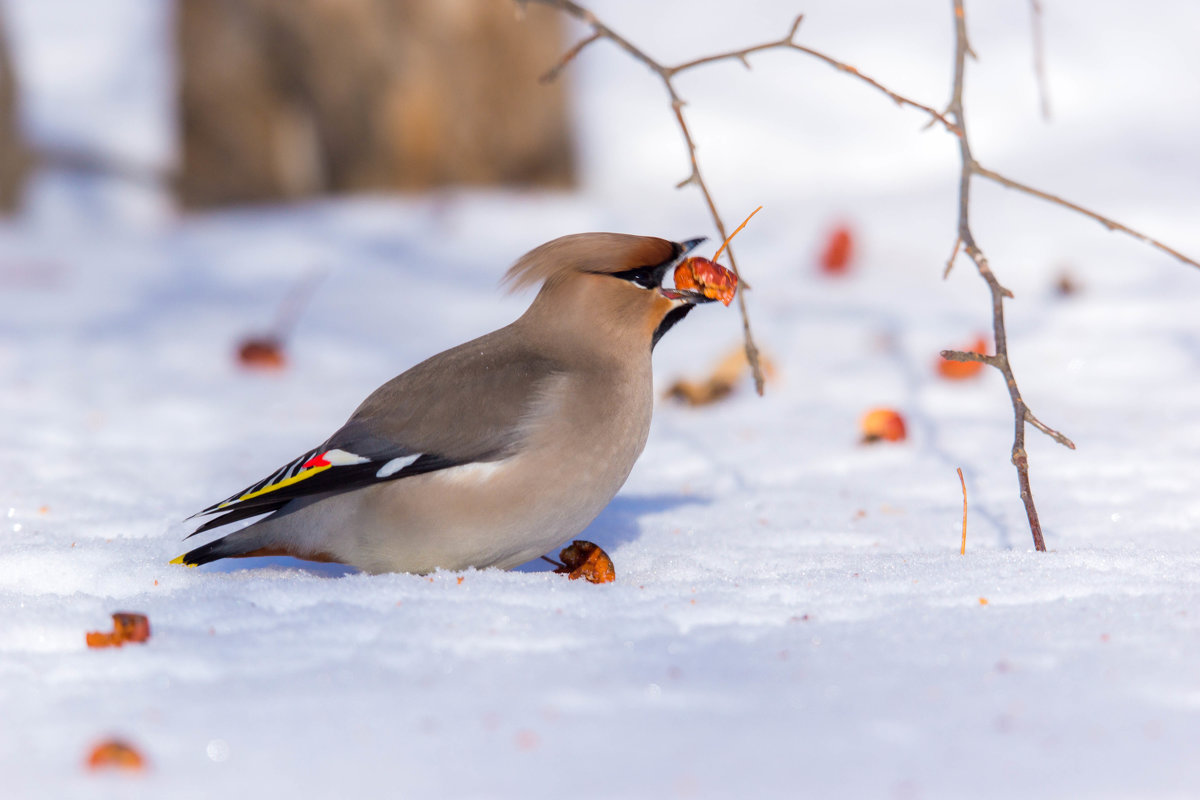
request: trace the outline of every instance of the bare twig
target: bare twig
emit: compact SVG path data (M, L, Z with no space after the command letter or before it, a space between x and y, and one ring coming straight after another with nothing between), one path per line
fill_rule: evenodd
M992 295L993 321L996 355L988 356L944 350L944 358L959 361L980 361L998 369L1004 375L1014 413L1014 433L1012 461L1017 470L1020 495L1024 504L1036 550L1045 551L1045 544L1030 484L1028 456L1025 446L1025 427L1027 423L1064 446L1075 450L1075 445L1067 436L1041 422L1028 407L1020 392L1009 358L1002 300L1013 297L999 282L974 238L970 227L969 206L971 177L978 176L1003 186L1049 202L1095 220L1110 230L1122 232L1151 246L1186 264L1200 268L1200 263L1158 240L1105 216L1055 195L1011 179L981 165L972 153L964 115L963 98L966 55L973 55L967 38L963 0L952 0L955 19L955 67L951 101L946 112L959 130L959 147L961 160L959 214L956 245L944 273L949 273L960 245L983 277ZM1040 28L1035 27L1039 82L1045 80L1041 74ZM1040 13L1040 6L1037 0L1032 0L1036 18ZM1044 111L1048 114L1048 105L1043 94Z
M720 236L724 240L729 238L725 225L716 207L714 199L702 175L696 153L696 147L682 110L683 103L676 94L668 78L663 79L672 95L672 106L679 127L685 141L691 164L691 173L681 186L693 182L700 191ZM760 352L753 338L746 304L744 291L739 291L736 295L742 322L745 352L751 369L757 393L761 396L764 391L765 377L761 363ZM727 248L731 269L742 283L741 277L732 246Z
M1108 230L1122 232L1171 256L1182 263L1200 268L1200 263L1158 240L1105 216L1057 196L1006 177L975 162L972 166L973 173L1005 187L1015 190L1060 206L1092 219L1104 226Z
M1044 552L1045 545L1029 479L1028 455L1025 446L1025 422L1062 445L1075 450L1075 445L1068 437L1038 420L1021 396L1008 354L1003 308L1003 299L1013 295L999 283L972 234L969 215L970 181L973 176L984 178L1000 185L1052 203L1097 221L1109 230L1119 231L1139 240L1191 266L1200 267L1200 263L1159 241L1112 219L1052 194L1011 179L981 165L972 154L963 110L963 94L966 55L973 55L967 38L963 0L952 0L955 18L955 67L952 97L946 113L958 127L961 162L959 214L956 244L943 274L948 275L961 245L988 285L992 296L994 336L997 354L991 356L943 350L942 357L957 361L980 361L996 368L1004 375L1014 413L1014 434L1012 461L1017 470L1020 495L1025 508L1035 548ZM1032 0L1035 17L1036 66L1045 116L1049 114L1041 65L1040 6L1037 0Z
M962 243L961 238L956 238L951 254L946 263L943 273L943 279L946 279L949 275L959 254Z
M724 223L716 207L715 201L700 169L696 153L696 146L683 112L684 102L671 79L679 70L664 66L601 21L589 10L570 0L519 0L519 2L534 2L559 9L590 26L593 34L567 52L559 62L547 75L556 75L579 54L586 45L600 38L608 39L660 77L667 92L675 118L687 149L691 168L690 173L678 186L694 184L701 192L717 230L723 240L729 238ZM742 323L746 353L758 394L762 395L765 381L758 348L753 339L744 292L738 292L737 297ZM742 283L741 276L732 247L729 247L729 259L732 270Z
M725 60L736 59L748 65L747 55L771 49L787 48L815 57L843 72L858 78L886 94L898 104L921 110L931 117L930 124L940 123L950 133L961 135L961 120L954 119L949 106L946 112L940 113L926 105L898 94L850 65L815 50L797 44L794 40L803 17L796 18L787 37L777 41L696 59L669 69L672 75L694 67ZM1159 250L1186 264L1200 268L1200 263L1156 239L1106 216L1052 194L1012 179L985 167L972 157L969 162L970 172L1011 189L1042 199L1095 220L1109 230L1122 232ZM1040 0L1031 0L1035 17L1035 48L1037 52L1036 63L1044 113L1049 117L1049 104L1046 96L1042 53L1043 49L1040 23L1041 11ZM978 58L967 39L964 26L961 31L963 55ZM946 269L947 275L964 241L958 239ZM963 20L961 3L955 3L956 22ZM962 79L961 70L956 70L956 79Z
M798 44L795 40L804 15L796 17L786 37L773 41L740 49L698 58L666 69L670 77L693 68L728 60L738 60L749 69L748 55L774 49L789 49L812 56L843 73L853 76L886 95L898 105L911 107L922 111L931 117L931 123L941 123L949 132L956 132L956 126L941 113L929 106L911 99L894 91L873 78L864 74L855 67L814 49Z
M979 172L979 166L972 155L963 104L966 58L969 50L963 0L952 0L955 18L955 63L952 96L946 112L959 128L960 134L958 138L961 163L959 187L959 210L957 235L963 249L987 284L992 297L993 329L996 353L991 356L955 351L943 351L943 357L957 361L980 361L998 369L1004 375L1014 413L1014 438L1012 450L1012 461L1017 470L1020 495L1025 507L1035 547L1039 552L1046 549L1029 479L1028 457L1025 448L1025 423L1031 415L1021 394L1009 360L1003 306L1004 298L1013 296L999 282L977 244L970 226L970 198L971 178ZM1061 434L1059 441L1069 443ZM1042 426L1039 430L1050 431Z
M749 67L749 55L775 49L787 49L810 55L882 92L899 105L915 108L930 116L932 123L940 123L949 131L957 133L957 128L944 114L894 91L851 65L794 42L803 18L799 16L794 20L786 36L769 42L696 59L672 66L657 61L601 21L590 11L572 0L518 0L518 2L533 2L559 9L591 27L592 33L566 52L560 60L543 78L551 80L587 46L598 39L608 39L659 77L667 92L678 127L684 139L690 164L690 173L677 186L695 185L701 193L716 228L722 239L728 238L726 228L698 161L695 142L683 110L685 104L674 83L674 78L691 69L728 60L736 60ZM742 321L747 359L751 367L757 393L763 394L764 376L759 352L752 335L744 295L739 291L737 298ZM732 271L742 280L733 250L729 247L729 258Z
M553 82L561 72L585 47L602 38L602 36L599 32L595 31L590 35L583 39L565 53L558 63L539 78L539 82L546 83Z
M1045 434L1061 444L1072 450L1076 449L1074 442L1060 432L1049 427L1036 418L1030 410L1026 407L1025 416L1026 421Z
M1041 112L1043 119L1049 121L1051 117L1051 112L1044 63L1044 42L1042 22L1042 8L1040 0L1030 0L1034 71L1038 92Z
M942 350L939 354L947 360L958 362L978 362L999 368L998 356L984 354L972 351Z

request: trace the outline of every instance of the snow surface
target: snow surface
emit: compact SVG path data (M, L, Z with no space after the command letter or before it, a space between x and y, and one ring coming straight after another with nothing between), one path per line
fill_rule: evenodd
M376 384L432 353L512 320L529 298L502 295L496 280L523 251L559 234L605 228L680 238L714 232L694 191L672 189L687 168L660 86L609 45L595 45L572 68L586 182L577 194L449 192L419 197L376 197L187 216L142 189L70 175L41 175L29 212L0 226L0 767L4 797L1193 797L1200 794L1200 556L1194 532L1200 520L1200 275L1153 250L1035 200L979 184L974 231L1015 298L1007 307L1014 365L1033 411L1079 443L1072 453L1031 431L1032 478L1051 553L1033 553L1009 457L1012 423L1001 378L942 383L931 368L937 349L967 343L990 322L986 290L965 262L940 280L953 237L956 169L954 140L848 78L795 54L762 54L750 73L732 63L680 78L706 170L728 222L766 206L737 242L756 334L780 372L762 400L748 389L703 410L660 403L648 447L622 492L585 534L614 556L619 581L603 587L565 581L539 562L514 572L369 576L280 558L173 568L188 514L255 480L326 436ZM1140 226L1191 254L1200 253L1199 6L1187 0L1146 4L1047 1L1045 23L1053 122L1038 119L1026 3L968 4L975 50L968 101L977 154L984 163ZM172 153L163 3L7 0L19 61L36 89L23 121L36 137L160 160ZM803 38L935 107L946 100L950 51L948 5L857 0L702 4L677 0L657 4L593 3L608 22L668 62L776 37L804 10ZM736 313L707 306L670 333L655 355L659 380L704 373L740 336ZM328 273L290 341L290 368L278 375L249 374L232 363L235 342L267 327L289 288L313 273ZM823 281L812 263L829 226L845 218L858 230L861 258L851 278ZM90 745L110 734L130 739L151 764L140 776L89 774L82 765ZM148 613L154 636L147 645L90 652L83 639L120 609ZM877 404L898 407L910 422L905 444L859 446L857 418ZM960 465L971 497L968 551L960 557ZM1068 268L1083 290L1061 299L1051 285Z

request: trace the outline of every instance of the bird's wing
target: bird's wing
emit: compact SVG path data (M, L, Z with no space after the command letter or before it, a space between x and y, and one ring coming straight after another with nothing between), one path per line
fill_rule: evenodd
M323 446L309 451L262 480L192 516L220 515L206 522L195 530L192 535L239 520L277 510L291 500L308 495L345 492L381 481L393 480L446 468L458 464L435 454L412 453L397 444L392 451L383 452L376 446L376 457L361 455L347 449Z
M512 339L492 334L435 356L386 383L369 396L342 427L322 445L307 452L260 481L192 516L217 515L191 534L278 509L298 497L342 492L470 463L496 461L512 453L528 430L528 419L547 381L559 371L554 363L509 343Z

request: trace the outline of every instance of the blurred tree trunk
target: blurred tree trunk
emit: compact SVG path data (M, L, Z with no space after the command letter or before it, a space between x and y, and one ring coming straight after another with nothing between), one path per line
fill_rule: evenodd
M330 192L424 188L448 184L568 185L574 177L563 83L541 84L536 79L562 55L563 35L559 16L548 9L529 8L526 20L517 19L515 4L501 0L180 0L177 22L180 58L183 155L179 186L181 200L188 207L276 200Z
M6 32L1 18L0 21L0 212L11 212L18 206L28 163L28 155L21 137L17 113L17 83L9 52Z

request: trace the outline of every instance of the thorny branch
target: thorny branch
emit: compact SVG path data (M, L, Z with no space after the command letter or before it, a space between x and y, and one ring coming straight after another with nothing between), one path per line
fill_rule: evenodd
M592 28L592 32L568 50L541 80L553 80L585 48L601 38L606 38L658 76L665 88L691 163L691 172L677 187L695 185L703 197L722 240L727 238L725 225L696 156L696 144L683 112L685 104L673 81L681 73L721 61L740 61L746 68L750 67L750 55L768 50L787 49L813 56L839 71L855 78L888 96L896 104L917 109L929 116L931 124L940 124L953 134L959 131L944 113L895 92L851 65L796 42L796 35L805 16L798 16L785 36L777 40L716 54L670 66L652 58L626 38L603 23L592 12L572 0L518 0L552 7L569 14ZM754 376L755 390L762 395L763 375L758 349L750 332L750 318L746 309L744 293L738 292L738 310L742 315L742 330L745 340L746 359ZM730 247L730 265L745 288L749 288L742 279L737 262Z
M883 93L899 105L921 110L931 118L931 123L941 123L946 129L956 133L958 128L944 114L895 92L852 66L794 42L803 17L798 15L785 37L770 42L705 57L672 66L659 62L602 22L589 10L570 0L517 0L522 3L534 2L561 10L591 27L591 34L569 49L555 66L541 78L545 81L553 80L586 47L601 38L608 39L657 75L666 89L677 124L685 142L690 162L690 173L678 186L696 185L702 195L721 239L727 239L727 230L699 164L695 142L683 111L685 104L674 83L674 78L684 72L701 66L735 59L750 68L748 57L752 54L775 49L791 49L814 57L842 72L857 78ZM743 292L737 294L742 321L746 355L752 371L757 393L763 394L764 376L757 347L753 339ZM730 265L744 287L748 288L742 278L731 246L729 252Z
M963 0L952 0L955 26L955 66L951 101L945 112L957 126L961 161L957 237L943 276L948 275L961 248L975 265L988 286L992 297L994 335L996 354L991 356L955 351L942 351L943 358L958 361L979 361L1000 370L1005 379L1014 413L1014 434L1012 461L1017 471L1019 488L1036 550L1045 551L1044 539L1030 484L1028 456L1025 446L1025 427L1027 423L1066 447L1075 449L1074 443L1062 433L1042 423L1028 407L1019 390L1008 355L1007 340L1002 301L1013 294L1000 284L973 236L969 218L971 178L976 176L1068 209L1098 222L1111 231L1120 231L1153 247L1188 265L1200 268L1200 263L1158 240L1105 216L1057 196L1014 180L981 165L972 154L964 115L963 98L966 56L976 57L967 37ZM1043 70L1040 18L1041 9L1038 0L1031 0L1034 17L1035 72L1042 98L1043 114L1049 116Z
M734 60L750 68L749 55L782 48L811 56L885 94L897 104L920 110L930 117L929 125L940 125L957 138L961 159L958 234L943 276L948 276L960 251L967 255L988 285L992 299L995 356L947 350L941 355L955 361L979 361L1002 371L1014 410L1014 441L1012 455L1036 550L1046 550L1030 486L1024 434L1026 422L1070 449L1076 448L1069 438L1041 422L1030 411L1020 393L1009 359L1002 301L1014 295L996 279L970 228L970 180L976 176L1059 206L1095 220L1109 230L1122 232L1151 246L1190 266L1200 268L1200 263L1156 239L1098 213L984 167L973 157L966 129L963 102L966 56L976 57L967 38L963 0L952 0L955 19L955 66L951 100L944 113L895 92L851 65L795 42L803 16L797 16L785 37L756 45L702 57L673 66L661 64L603 23L590 11L572 0L515 0L522 5L533 2L561 10L591 27L591 34L571 48L542 79L553 80L586 46L606 38L658 75L665 88L688 151L692 171L678 186L695 184L702 193L719 234L726 238L726 229L698 163L695 144L683 112L684 103L672 80L681 73L700 66ZM1044 72L1040 1L1031 0L1034 26L1035 72L1045 116L1049 114ZM762 394L763 378L758 352L752 338L743 295L738 293L747 353L758 392ZM730 251L731 267L741 278L733 255Z
M890 89L876 80L860 72L856 67L833 58L821 52L799 44L795 41L799 28L803 20L803 15L798 15L794 21L787 35L781 39L758 45L700 58L666 69L670 76L700 66L727 60L738 60L749 70L748 55L774 49L789 49L812 56L842 72L857 78L886 95L898 105L911 107L923 111L931 117L931 123L940 123L949 131L956 132L956 126L941 113L926 105L913 100Z
M589 10L570 0L519 0L519 2L535 2L559 9L590 26L593 32L565 53L556 65L542 77L543 81L553 80L586 46L601 38L608 39L660 77L668 94L677 123L685 141L691 165L691 173L679 186L693 183L700 189L722 240L727 238L727 231L708 186L701 173L696 153L696 147L683 112L684 102L678 93L672 80L674 72L649 56L622 36L603 23ZM743 291L737 293L739 311L742 319L746 356L754 377L756 392L763 394L764 378L758 349L753 339ZM728 248L731 267L745 288L732 248Z
M1039 552L1046 549L1029 479L1028 457L1025 448L1025 422L1034 419L1021 394L1009 360L1003 306L1004 299L1013 295L1002 286L991 269L985 256L978 246L970 226L970 190L972 177L981 171L972 154L964 114L963 97L966 58L970 48L967 36L963 0L953 0L955 19L955 62L952 94L947 112L959 129L959 146L961 165L957 240L954 253L946 269L948 273L960 246L988 285L992 297L993 331L996 352L993 356L943 350L943 357L957 361L980 361L997 369L1004 375L1014 413L1014 438L1012 450L1012 461L1017 471L1021 498L1024 504L1035 547ZM1075 445L1064 436L1038 422L1036 427L1073 450Z

